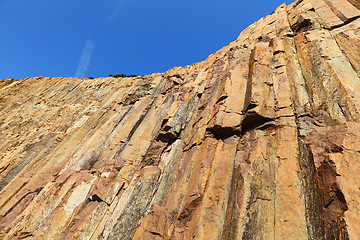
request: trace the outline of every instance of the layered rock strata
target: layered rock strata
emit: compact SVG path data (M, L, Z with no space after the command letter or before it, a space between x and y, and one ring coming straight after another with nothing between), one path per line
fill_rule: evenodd
M360 15L360 6L357 0L299 0L288 6L282 4L273 14L261 19L242 32L237 40L210 56L205 61L188 66L146 76L120 79L112 78L87 79L38 77L19 80L2 80L0 84L0 239L244 239L360 239Z

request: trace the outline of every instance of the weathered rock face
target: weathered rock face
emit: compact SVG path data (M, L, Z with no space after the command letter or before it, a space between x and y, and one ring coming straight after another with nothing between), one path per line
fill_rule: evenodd
M237 40L209 57L203 62L182 68L174 68L165 73L125 79L101 78L92 80L71 78L29 78L17 81L1 80L0 88L0 239L11 239L249 239L360 239L360 6L357 0L300 0L288 6L282 5L271 15L263 18L243 31Z

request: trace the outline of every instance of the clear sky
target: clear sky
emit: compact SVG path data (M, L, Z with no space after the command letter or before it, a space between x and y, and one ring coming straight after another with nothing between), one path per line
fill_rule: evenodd
M236 39L242 30L262 17L268 15L278 6L285 2L289 4L294 1L273 0L141 0L0 0L0 79L10 77L17 79L36 76L63 77L102 77L118 73L142 75L157 72L163 72L175 66L184 66L204 60L208 56Z

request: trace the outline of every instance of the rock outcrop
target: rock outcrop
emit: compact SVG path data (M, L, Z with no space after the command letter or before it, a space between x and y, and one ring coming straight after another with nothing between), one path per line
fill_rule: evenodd
M272 14L259 20L241 33L238 39L201 62L182 68L178 67L163 73L122 79L110 78L87 79L38 77L19 80L1 80L0 88L0 239L7 239L239 239L360 239L360 5L358 0L299 0L288 6L282 5Z

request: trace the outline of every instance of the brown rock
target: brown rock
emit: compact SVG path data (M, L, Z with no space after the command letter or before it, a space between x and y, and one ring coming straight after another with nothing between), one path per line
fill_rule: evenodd
M21 80L7 79L0 80L0 239L7 239L190 239L360 239L360 124L360 4L354 0L298 0L288 6L282 5L272 14L261 19L244 30L235 41L211 55L205 61L184 67L177 67L162 73L121 79L113 78L100 78L89 80L73 78L29 78Z

